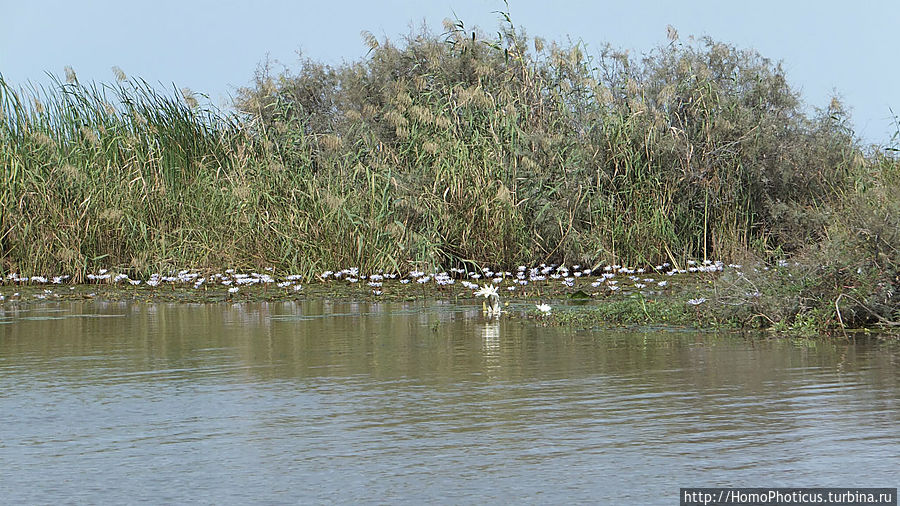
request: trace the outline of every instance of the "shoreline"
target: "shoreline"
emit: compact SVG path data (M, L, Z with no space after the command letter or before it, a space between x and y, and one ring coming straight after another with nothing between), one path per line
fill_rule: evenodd
M473 35L418 33L401 43L376 46L361 60L333 66L307 59L297 70L263 74L234 98L230 112L185 92L158 90L141 78L118 75L115 83L81 83L71 69L49 87L16 87L0 77L0 165L10 169L0 188L0 284L55 284L46 272L73 276L58 283L131 283L129 276L174 268L270 267L241 280L227 272L185 270L133 282L166 285L165 277L202 290L214 283L225 291L171 298L227 301L245 292L244 282L274 285L292 281L275 275L289 268L307 288L337 275L321 269L352 266L340 279L366 287L347 292L354 297L426 297L430 290L391 289L392 283L434 281L440 273L385 273L409 268L448 269L436 294L487 278L450 267L516 266L523 262L591 263L588 286L576 268L539 274L559 283L528 301L547 302L556 296L601 301L567 319L616 322L697 322L702 326L757 328L804 335L846 334L848 327L900 330L900 167L895 137L882 146L861 146L840 99L810 112L777 63L753 50L707 40L660 46L659 51L637 58L615 51L587 61L578 43L545 44L507 27L501 44ZM670 261L684 271L707 269L706 258L749 265L660 286ZM534 287L529 270L525 285L497 287L503 300ZM50 286L30 298L60 296ZM635 266L628 274L607 261ZM517 268L502 276L519 280ZM2 288L4 299L16 290Z
M883 325L821 329L810 321L802 325L780 325L764 314L746 316L747 312L735 313L735 307L751 304L761 293L744 293L745 300L737 302L721 288L747 278L739 265L708 262L691 264L690 270L656 266L662 269L632 269L620 266L577 270L554 266L493 272L487 269L469 272L460 269L443 272L412 271L405 275L390 273L361 274L358 270L327 271L307 281L298 275L276 276L273 270L261 269L265 274L254 272L180 270L164 275L156 274L145 280L132 280L123 274L113 274L105 270L85 276L93 283L67 284L68 277L57 277L8 275L0 284L0 311L53 302L97 301L199 304L296 301L323 299L338 301L401 302L440 300L476 305L480 302L474 292L488 283L499 290L503 306L527 304L526 309L505 312L501 319L528 319L547 325L581 328L662 328L762 333L766 335L812 338L846 338L859 334L900 337L898 329ZM550 307L548 312L539 311L538 304Z

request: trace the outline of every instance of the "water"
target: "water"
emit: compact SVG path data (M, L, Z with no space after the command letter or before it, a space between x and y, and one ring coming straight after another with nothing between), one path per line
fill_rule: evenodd
M443 303L380 304L312 302L226 305L180 305L90 302L50 305L0 313L0 492L7 503L351 503L565 503L674 504L681 486L897 486L900 463L900 345L868 339L854 343L774 340L685 332L582 332L537 326L527 321L485 322L477 308Z

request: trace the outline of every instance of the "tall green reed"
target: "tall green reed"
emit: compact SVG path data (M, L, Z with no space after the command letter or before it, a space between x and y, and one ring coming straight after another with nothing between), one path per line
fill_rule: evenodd
M395 180L393 210L408 231L405 248L421 252L417 258L443 264L471 261L495 264L536 261L576 262L619 261L647 263L696 257L732 257L752 249L763 256L793 250L823 235L818 208L845 185L852 168L861 165L859 150L839 110L809 118L778 65L754 53L708 40L682 45L676 38L640 60L607 46L593 59L580 44L561 46L521 35L508 23L494 40L456 21L441 35L412 33L401 46L366 35L371 50L366 60L334 68L307 60L297 72L273 76L262 67L254 87L243 90L237 107L275 137L283 156L290 159L308 148L315 169L343 176L357 163L379 172L390 170ZM317 139L296 150L296 137Z
M655 263L707 257L732 258L751 252L762 256L800 249L825 235L824 208L845 190L867 160L861 156L839 102L810 117L778 65L752 52L707 40L683 44L676 38L640 59L606 46L593 57L581 43L562 45L527 36L507 19L495 38L456 22L447 23L445 34L413 33L400 44L364 36L372 51L362 60L334 67L306 60L298 70L277 75L261 66L253 86L240 91L235 115L201 103L188 90L161 91L139 79L121 77L115 84L81 84L74 74L45 88L15 89L0 78L0 163L5 167L0 195L0 267L3 271L66 272L81 275L99 264L142 272L180 266L210 267L271 265L308 273L327 268L398 269L410 264L439 267L554 262L593 264L599 262Z

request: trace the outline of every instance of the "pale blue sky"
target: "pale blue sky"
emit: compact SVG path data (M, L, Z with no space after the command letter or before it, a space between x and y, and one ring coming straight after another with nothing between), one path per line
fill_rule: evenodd
M10 83L48 82L45 70L62 76L64 66L72 65L81 80L113 80L112 65L152 82L172 83L207 94L220 105L235 88L249 83L257 64L268 54L288 66L296 65L295 51L300 48L307 57L334 64L365 56L360 30L397 39L423 21L440 33L442 20L455 14L468 25L477 25L491 34L499 24L495 11L504 8L501 0L296 2L269 0L233 3L219 0L156 0L152 2L112 1L0 0L0 71ZM605 41L640 54L665 41L667 24L675 26L682 38L707 35L743 48L754 48L772 60L783 60L789 78L810 105L825 106L834 90L851 109L857 133L869 142L886 143L895 130L890 108L900 115L900 1L725 1L531 1L509 0L513 21L532 34L551 40L580 39L597 51Z

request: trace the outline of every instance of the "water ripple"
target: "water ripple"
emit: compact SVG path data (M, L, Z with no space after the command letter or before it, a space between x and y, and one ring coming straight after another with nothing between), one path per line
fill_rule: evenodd
M808 486L847 483L848 469L865 485L889 484L900 461L900 387L897 350L877 343L827 344L809 350L782 343L680 333L575 333L514 322L486 323L460 307L309 303L292 305L191 306L165 305L116 307L124 318L85 318L85 309L49 312L55 319L18 317L0 331L0 461L5 473L0 492L9 502L184 502L176 491L192 490L211 502L595 502L601 496L617 503L672 503L679 486L704 485ZM629 487L638 475L643 486Z

